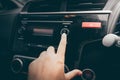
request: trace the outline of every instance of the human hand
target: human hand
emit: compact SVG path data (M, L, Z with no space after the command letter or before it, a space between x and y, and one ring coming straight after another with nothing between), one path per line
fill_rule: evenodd
M54 47L50 46L51 47L48 47L47 51L43 51L40 55L39 58L38 58L32 62L29 66L29 71L28 80L69 80L78 75L81 75L82 73L81 71L76 69L70 72L66 73L64 73L64 68L65 54L67 39L67 37L65 33L63 35L62 33L61 40L57 51L55 54L55 50Z

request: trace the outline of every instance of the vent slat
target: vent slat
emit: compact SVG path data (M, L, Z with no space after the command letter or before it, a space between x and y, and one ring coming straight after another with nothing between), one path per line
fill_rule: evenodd
M29 12L55 12L60 11L61 3L60 1L33 1L32 4L29 5L28 13Z
M106 3L106 1L100 1L102 2L98 1L95 2L94 0L92 1L93 0L89 1L91 0L87 1L75 0L77 1L69 1L67 7L67 11L76 11L89 10L102 10L104 7Z
M33 1L30 3L29 4L29 8L26 10L29 12L53 12L68 11L82 11L97 10L102 10L104 7L107 1L108 0L67 0L65 3L64 0L51 0L53 1L49 0L42 0L40 1Z

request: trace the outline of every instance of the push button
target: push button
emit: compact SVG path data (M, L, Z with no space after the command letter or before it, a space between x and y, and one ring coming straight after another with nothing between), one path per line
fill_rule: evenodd
M62 28L60 32L61 36L64 32L65 33L68 35L69 35L69 31L70 32L68 28Z
M21 59L17 58L13 60L11 66L11 68L14 73L18 73L21 72L23 65L23 61Z
M81 77L82 77L82 80L95 80L95 72L93 70L89 69L84 69Z

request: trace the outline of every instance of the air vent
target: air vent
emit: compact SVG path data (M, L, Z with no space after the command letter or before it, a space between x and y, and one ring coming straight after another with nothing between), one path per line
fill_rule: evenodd
M60 7L61 3L58 1L53 1L49 0L45 1L47 0L44 0L40 1L34 1L30 3L29 4L28 10L26 11L31 12L55 12L60 11Z
M92 10L102 10L104 7L107 1L108 0L69 0L68 3L67 7L67 11L79 11Z

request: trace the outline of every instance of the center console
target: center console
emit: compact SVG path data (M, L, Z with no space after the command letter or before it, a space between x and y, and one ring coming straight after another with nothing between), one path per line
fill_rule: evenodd
M99 63L99 59L98 57L97 61L93 61L97 58L97 55L103 55L97 53L100 52L102 53L101 49L105 49L104 48L101 43L101 40L107 33L109 14L110 16L111 11L104 10L86 11L62 11L60 7L62 7L59 5L58 7L52 6L48 8L42 7L44 8L40 8L36 7L38 4L38 2L30 1L32 2L27 3L22 10L18 16L17 20L15 23L15 27L14 27L10 43L10 49L15 55L13 59L13 60L22 61L29 59L33 59L39 56L40 53L45 50L50 46L54 46L56 50L58 50L57 49L60 39L62 33L66 33L68 37L67 41L66 58L65 63L70 70L77 68L83 70L87 68L88 72L91 70L95 72L97 76L98 73L99 75L99 70L97 69L99 65L96 64L98 60ZM25 63L21 65L25 65L27 63ZM29 56L27 57L22 57L24 56ZM57 5L59 4L58 2ZM52 9L55 8L54 10Z

